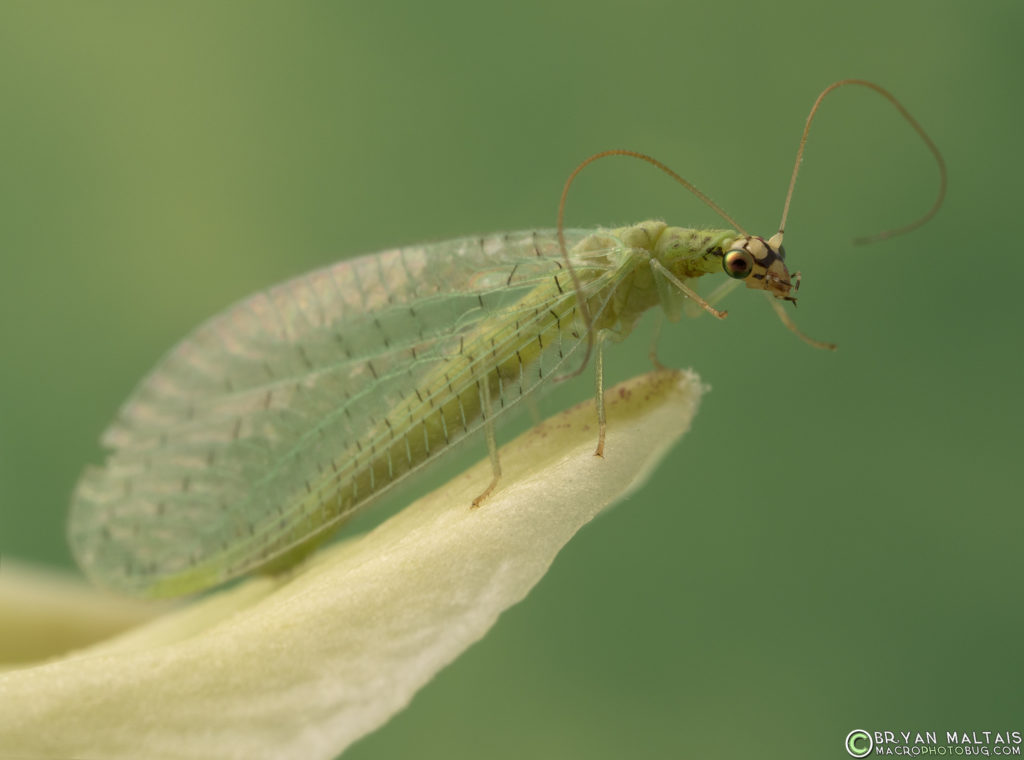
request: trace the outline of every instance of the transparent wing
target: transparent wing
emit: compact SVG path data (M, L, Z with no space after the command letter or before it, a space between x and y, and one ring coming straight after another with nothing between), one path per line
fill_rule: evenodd
M315 528L309 504L298 498L324 479L324 469L409 397L417 383L461 348L461 340L486 320L497 318L528 324L543 307L565 313L576 304L553 231L542 231L466 239L388 251L339 263L254 295L208 321L173 349L138 387L101 440L112 450L104 466L85 471L74 494L69 522L69 541L82 568L100 584L144 594L162 579L206 566L208 575L188 582L196 588L212 585L264 564L268 556L281 553L272 535ZM587 254L573 254L590 294L605 288L614 271L606 253L622 245L604 234ZM575 247L593 232L568 231L567 246ZM525 302L527 294L550 291L550 303ZM541 287L562 273L566 288ZM572 351L558 347L559 360Z

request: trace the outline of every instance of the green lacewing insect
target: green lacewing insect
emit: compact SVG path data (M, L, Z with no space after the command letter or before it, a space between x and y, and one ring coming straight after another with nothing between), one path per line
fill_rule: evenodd
M940 169L939 196L929 211L911 225L872 236L876 239L907 232L936 213L945 191L945 164L929 136L892 95L874 83L846 79L825 89L814 103L801 138L778 232L767 239L748 233L698 189L655 159L630 151L607 151L588 158L570 175L561 196L557 229L473 237L385 251L337 263L249 297L206 322L177 345L137 387L101 440L110 451L104 466L87 468L74 491L69 520L69 541L81 568L100 585L140 595L165 596L200 591L252 571L282 569L298 561L346 519L477 431L485 431L495 477L475 506L497 484L500 471L492 425L503 413L558 376L566 376L575 354L579 373L596 352L599 454L603 453L603 343L626 338L644 312L658 305L675 322L688 302L720 318L714 303L736 284L763 292L787 326L814 346L833 347L807 338L792 323L781 304L795 302L801 274L790 275L782 243L785 221L810 126L824 96L851 83L872 89L895 106L933 153ZM612 155L636 156L669 174L725 219L733 229L690 229L653 221L607 230L563 229L566 194L577 173L592 161ZM728 283L704 299L687 282L722 272Z

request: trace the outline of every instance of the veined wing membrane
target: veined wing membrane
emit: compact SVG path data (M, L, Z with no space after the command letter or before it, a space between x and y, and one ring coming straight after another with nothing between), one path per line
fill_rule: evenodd
M392 251L342 262L251 297L206 323L174 349L132 395L103 441L114 450L104 468L90 468L75 494L70 525L71 541L100 580L145 589L147 577L165 577L217 558L237 574L240 567L253 568L295 543L294 531L280 536L279 524L299 525L346 482L345 458L358 458L361 448L382 445L388 414L423 415L433 406L444 404L489 363L509 358L506 346L518 331L530 331L546 313L570 313L576 299L553 232L537 232L463 240ZM505 338L495 333L493 355L477 357L453 373L448 392L419 389L461 351L464 341L500 322L507 326ZM590 251L576 265L587 273L588 288L599 288L613 269L606 252ZM518 394L528 392L570 354L576 345L553 347L538 365L538 377ZM591 232L575 231L567 237L570 248ZM479 426L479 420L458 433L467 435ZM417 390L428 398L409 401Z

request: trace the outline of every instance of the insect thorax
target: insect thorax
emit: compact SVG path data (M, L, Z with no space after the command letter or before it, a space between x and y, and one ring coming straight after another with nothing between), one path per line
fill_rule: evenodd
M647 221L608 231L604 235L613 238L625 249L611 299L597 326L624 338L642 314L651 308L661 305L673 320L678 317L679 303L685 297L649 264L654 258L678 280L685 281L711 273L721 273L723 252L738 236L732 230L706 230L668 226L664 221ZM579 246L585 251L588 240ZM596 246L601 234L594 236Z

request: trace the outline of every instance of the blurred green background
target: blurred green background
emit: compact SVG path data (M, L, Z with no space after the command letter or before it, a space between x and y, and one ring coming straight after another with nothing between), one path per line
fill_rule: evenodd
M1024 730L1021 494L1022 262L1008 219L1019 218L1024 6L1019 2L558 3L523 0L516 3L14 3L0 5L0 548L4 557L72 567L62 531L69 494L84 463L100 461L98 436L135 383L173 342L206 317L252 291L346 256L463 234L553 226L561 183L578 160L599 149L629 146L666 160L755 232L774 233L803 119L817 92L834 79L863 76L892 90L929 130L950 164L949 202L932 224L906 237L855 249L849 238L909 221L930 205L937 185L935 165L912 131L874 93L852 88L829 99L815 127L786 233L790 266L804 271L798 322L810 335L841 344L836 354L812 350L783 329L760 297L735 293L727 321L690 320L662 332L661 359L698 370L712 387L692 431L644 490L590 526L568 546L540 586L388 725L353 748L350 758L846 756L841 743L849 730ZM713 214L648 167L610 160L582 178L568 210L573 225L618 224L657 216L685 226L720 225ZM648 330L608 353L610 382L647 369ZM590 376L548 398L548 409L588 396Z

